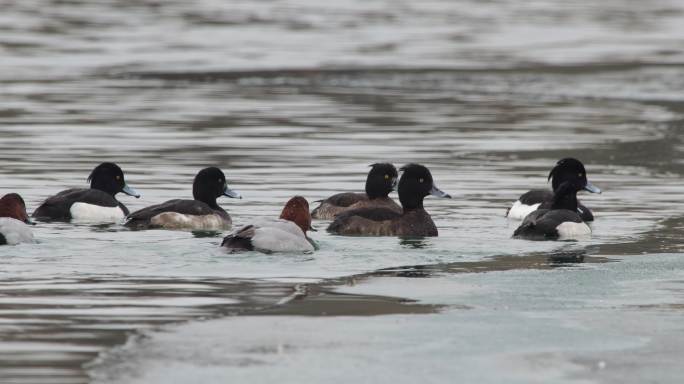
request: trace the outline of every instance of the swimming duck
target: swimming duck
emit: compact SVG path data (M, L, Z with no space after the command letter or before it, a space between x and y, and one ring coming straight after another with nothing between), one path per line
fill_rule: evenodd
M399 182L398 193L403 210L400 214L388 208L365 208L348 211L338 215L328 228L328 232L345 235L384 236L404 236L411 237L438 236L438 231L430 216L423 208L423 200L426 196L431 195L442 198L451 198L451 196L437 188L430 172L427 168L421 165L412 163L400 168L403 172Z
M33 233L27 224L32 224L26 211L25 203L21 196L15 193L11 193L4 196L0 199L0 245L8 244L13 245L24 242L33 242Z
M311 216L309 212L309 205L306 199L300 196L295 196L288 201L282 211L279 220L259 220L255 223L242 228L224 238L222 246L234 251L247 250L255 250L266 253L279 252L313 252L316 248L314 242L305 233L310 230L314 230L311 225Z
M141 209L128 215L125 225L136 229L153 228L176 229L202 229L207 230L230 229L233 224L230 215L216 203L216 199L221 196L225 196L233 198L241 198L240 194L228 187L225 175L219 168L209 167L199 171L194 179L193 186L193 194L194 200L175 199Z
M512 219L521 220L530 213L539 208L550 208L554 195L551 190L530 190L521 196L509 209L506 214L507 217ZM586 172L584 166L579 160L572 158L566 158L558 161L549 174L548 179L552 179L552 187L554 191L561 183L572 178L575 173L581 173L586 176ZM589 222L595 219L590 209L578 202L578 212L583 221ZM593 193L601 193L600 189L591 184L586 191Z
M363 208L386 208L401 213L403 209L387 195L395 189L398 175L396 168L391 163L376 163L370 165L371 169L368 174L365 187L365 193L357 193L349 192L336 194L322 201L320 205L312 211L312 218L319 219L332 220L339 214L349 210Z
M540 208L527 215L520 226L515 231L512 237L535 239L576 239L591 234L591 229L583 220L578 210L577 192L582 190L593 191L598 190L587 179L583 165L579 161L572 159L564 159L555 167L560 169L555 172L564 172L563 181L554 186L553 197L548 208Z
M122 220L129 212L125 205L115 199L115 195L120 192L139 198L140 194L126 184L123 172L119 166L113 163L105 162L95 167L88 178L90 189L68 189L48 198L34 211L33 217L40 220L54 220L67 221L72 220L94 222L116 222Z

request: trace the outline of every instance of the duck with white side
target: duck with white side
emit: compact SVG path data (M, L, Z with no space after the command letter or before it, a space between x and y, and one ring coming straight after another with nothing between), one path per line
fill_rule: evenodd
M554 197L553 190L531 190L521 195L519 199L513 203L506 213L507 218L517 220L522 220L530 213L540 208L549 208ZM548 178L552 183L552 189L556 190L560 184L573 178L576 170L572 167L566 165L579 163L578 170L581 169L581 173L586 176L586 172L584 166L579 160L572 158L566 158L558 161L554 167L550 172ZM578 201L577 207L577 211L583 221L590 222L594 220L593 212ZM591 186L587 191L593 193L601 193L601 189Z
M126 206L114 197L120 192L139 198L140 194L132 188L127 185L122 169L114 163L105 162L95 167L88 178L90 189L68 189L48 198L34 211L33 216L36 220L49 221L69 221L93 223L99 223L120 222L129 212Z
M559 172L567 173L563 182L556 186L549 208L540 208L527 215L520 226L515 231L512 237L531 239L557 239L564 240L585 238L591 234L591 229L582 218L578 211L577 192L582 190L593 191L599 190L588 181L582 163L574 159L563 159L558 164Z

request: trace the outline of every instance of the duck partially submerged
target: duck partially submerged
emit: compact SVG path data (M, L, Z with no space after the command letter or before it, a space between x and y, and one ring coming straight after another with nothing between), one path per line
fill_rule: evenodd
M354 209L367 208L386 208L400 213L403 209L392 199L387 195L395 189L398 175L397 171L393 164L387 163L376 163L371 165L371 169L368 174L365 186L365 193L360 193L348 192L336 194L322 201L320 205L313 210L311 214L313 218L318 219L331 220L341 213Z
M120 192L139 198L140 194L128 185L125 181L123 172L119 166L113 163L105 162L95 167L88 178L90 189L68 189L46 199L33 213L33 217L39 220L48 221L52 220L61 221L108 222L117 222L122 220L129 212L126 206L114 197Z
M295 196L288 201L282 211L278 220L257 220L252 224L245 226L224 238L221 246L234 251L250 251L254 250L266 253L281 252L313 252L316 248L314 242L306 235L307 231L314 230L311 225L311 216L309 212L309 205L306 199L300 196Z
M193 194L194 200L180 199L171 200L144 208L128 215L125 226L137 229L155 228L174 229L212 230L230 229L232 225L232 220L229 214L217 204L217 198L223 196L234 198L241 198L240 194L228 187L225 175L219 168L209 167L199 171L193 181Z
M343 235L378 236L392 236L415 237L438 236L438 231L432 219L423 207L423 201L426 196L431 195L442 198L451 198L451 196L437 188L430 172L425 166L418 164L409 164L401 168L403 172L399 182L398 192L400 201L403 208L401 213L385 208L365 208L348 211L337 216L327 229L331 233Z
M25 203L22 197L18 194L14 193L10 193L3 196L0 200L0 245L15 245L21 243L34 241L33 233L28 224L32 224L27 213Z

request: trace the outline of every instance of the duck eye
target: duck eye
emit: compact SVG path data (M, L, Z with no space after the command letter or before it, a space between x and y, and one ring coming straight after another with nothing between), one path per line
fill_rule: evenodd
M422 179L421 177L419 180L419 183L423 183L424 181L423 177Z
M116 180L120 180L121 178L120 174L119 176L118 174L116 177Z
M583 173L579 173L578 176L581 177L583 176Z
M385 174L384 177L385 180L388 180L389 179L389 175Z

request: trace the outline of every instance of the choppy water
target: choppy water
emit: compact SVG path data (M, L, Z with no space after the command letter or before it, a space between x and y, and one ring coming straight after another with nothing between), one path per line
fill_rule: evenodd
M82 186L94 164L113 160L123 166L128 182L144 195L140 200L120 196L131 210L172 198L189 197L193 174L209 164L221 167L245 199L220 201L238 226L256 216L276 216L287 198L300 193L312 201L342 190L361 189L369 163L417 161L429 166L439 186L455 199L425 201L440 230L440 237L416 241L335 237L320 231L314 234L322 249L312 255L229 255L218 248L220 234L161 231L131 232L121 227L41 223L34 228L38 244L3 247L0 268L0 376L2 382L225 382L226 377L252 382L378 381L379 376L404 381L441 382L456 377L479 382L606 382L679 381L684 344L681 233L684 227L682 115L684 111L684 5L676 1L528 2L504 1L345 1L326 4L315 1L134 1L89 2L56 1L0 1L0 173L4 192L21 192L32 211L46 196L70 186ZM596 213L593 239L580 242L532 242L509 239L515 225L502 217L510 202L530 187L543 187L550 166L563 156L577 156L587 164L590 180L606 192L582 198Z

